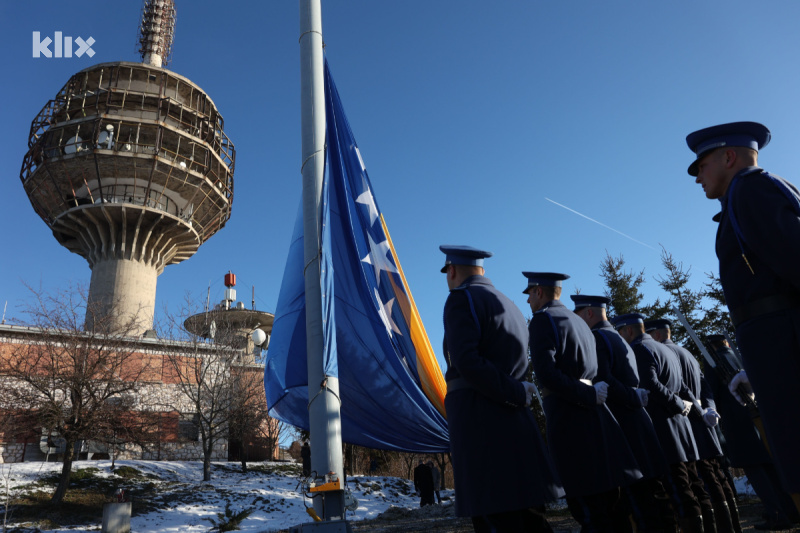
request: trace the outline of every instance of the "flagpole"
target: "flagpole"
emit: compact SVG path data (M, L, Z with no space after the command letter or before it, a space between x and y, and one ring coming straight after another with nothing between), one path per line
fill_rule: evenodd
M322 298L320 281L321 221L322 188L325 156L325 138L326 126L324 88L323 47L320 0L300 0L300 37L302 152L304 259L309 410L309 419L311 439L311 469L316 472L317 485L325 483L324 475L333 472L342 480L343 474L340 407L338 378L324 375ZM344 494L342 490L325 491L322 498L314 498L314 507L321 520L344 519Z

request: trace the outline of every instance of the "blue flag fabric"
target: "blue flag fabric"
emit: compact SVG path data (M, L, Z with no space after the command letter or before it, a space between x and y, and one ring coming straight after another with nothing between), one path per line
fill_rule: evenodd
M325 374L339 378L343 441L371 448L422 453L448 452L449 441L443 407L444 381L423 328L373 193L372 187L326 62L325 67L325 87L327 134L326 166L323 187L321 286L323 296L324 352ZM271 416L304 429L309 428L303 266L303 225L300 211L295 227L278 302L265 371L265 386Z

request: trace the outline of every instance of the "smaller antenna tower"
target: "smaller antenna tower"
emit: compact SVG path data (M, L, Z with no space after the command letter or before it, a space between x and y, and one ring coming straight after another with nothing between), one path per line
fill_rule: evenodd
M176 17L176 9L173 0L144 0L142 20L140 26L138 51L142 58L143 63L158 67L166 66L171 59L172 47Z

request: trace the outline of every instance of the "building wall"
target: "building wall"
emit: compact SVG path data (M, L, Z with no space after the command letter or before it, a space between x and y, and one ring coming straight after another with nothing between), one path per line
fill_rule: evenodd
M6 463L21 462L23 459L23 454L25 447L25 443L0 443L0 463Z
M168 355L184 349L186 362L190 362L192 358L191 349L197 350L197 346L151 339L131 339L129 349L131 353L127 366L139 367L137 392L134 404L135 413L157 414L159 418L158 431L154 433L154 441L143 446L132 444L121 445L118 449L110 450L104 446L91 445L86 448L93 457L107 457L112 453L119 459L167 460L171 461L192 460L202 460L203 454L199 435L186 438L187 420L194 416L194 404L181 390L180 383ZM39 461L46 459L40 444L44 430L33 415L19 410L4 411L0 408L0 462ZM46 339L50 342L49 336L34 328L0 325L0 363L21 346L31 346ZM269 450L264 439L248 439L248 457L272 458L277 451L277 443ZM228 461L230 445L226 437L217 441L213 451L212 461ZM23 386L0 374L0 394L9 387ZM263 366L249 364L245 372L263 374ZM266 402L262 385L260 391L260 401Z

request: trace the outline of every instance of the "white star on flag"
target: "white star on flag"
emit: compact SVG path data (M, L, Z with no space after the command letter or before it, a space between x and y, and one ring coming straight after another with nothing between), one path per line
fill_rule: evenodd
M389 272L397 273L398 271L394 265L388 260L387 253L390 251L388 241L387 239L378 244L375 243L371 234L368 234L370 249L369 254L360 261L365 262L373 265L378 286L380 285L380 271L385 270Z
M362 182L366 190L360 195L356 198L356 203L360 203L365 205L368 207L370 220L370 227L378 217L378 211L371 191L367 185L365 179L364 181L362 177Z
M351 145L355 152L358 158L361 168L362 172L366 171L365 165L359 149L358 147L353 144L354 145Z
M385 305L381 300L377 289L374 289L374 293L379 306L379 315L383 322L390 337L392 337L393 330L396 334L401 334L400 330L391 318L392 310L395 298L390 299Z

